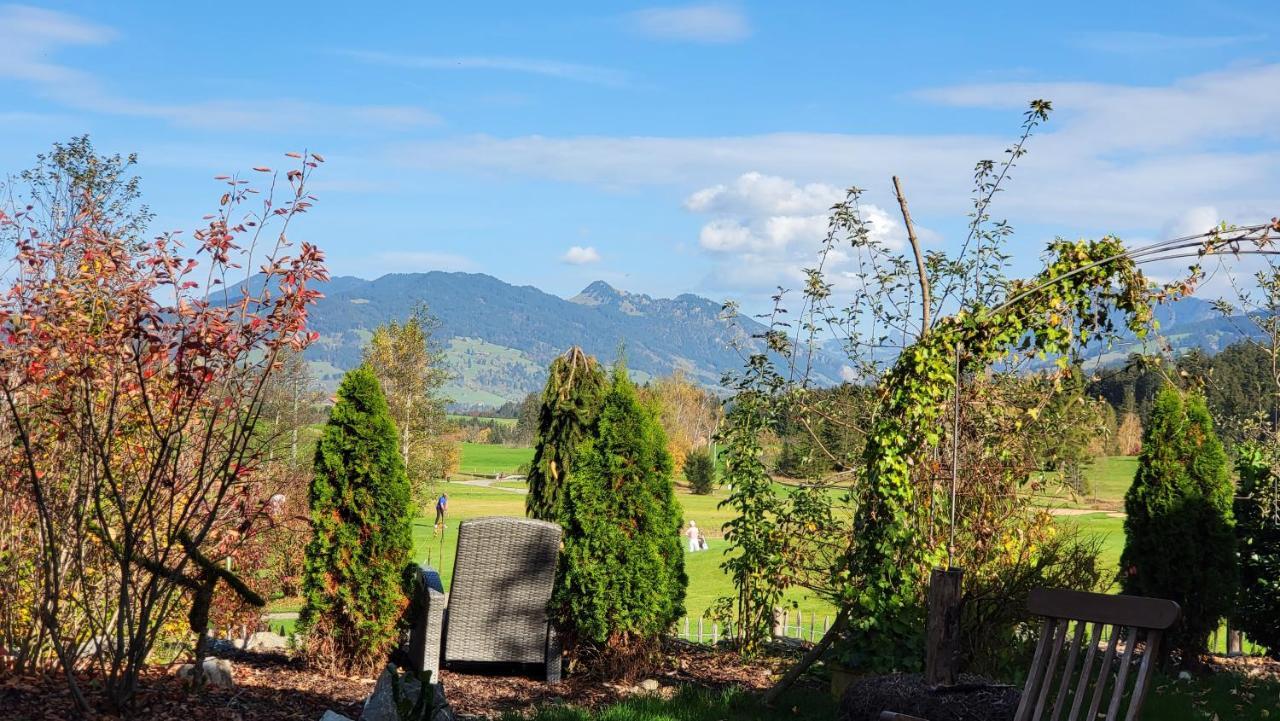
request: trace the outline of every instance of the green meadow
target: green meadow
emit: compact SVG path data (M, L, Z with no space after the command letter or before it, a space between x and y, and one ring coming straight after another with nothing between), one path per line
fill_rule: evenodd
M510 474L515 473L521 465L529 463L533 456L533 449L526 447L511 447L492 444L470 443L462 443L460 463L458 470L459 474L488 476L492 476L499 472Z
M524 512L523 482L503 481L488 487L477 487L453 482L440 485L450 498L448 526L443 535L434 533L431 518L418 518L414 524L415 558L438 568L447 587L452 569L457 523L468 518L490 515L522 516ZM710 609L717 600L733 594L732 581L721 567L726 549L720 529L732 516L731 511L718 507L728 494L723 488L708 496L695 495L677 487L677 498L683 509L685 521L694 520L703 529L710 547L706 552L686 553L686 570L689 577L686 605L689 614L695 618ZM1068 493L1061 491L1047 495L1047 503L1054 507L1088 509L1095 503L1101 508L1118 508L1136 467L1136 459L1131 457L1108 457L1097 460L1088 470L1098 499L1076 499L1073 504ZM532 460L532 449L463 443L460 470L464 473L491 476L497 472L514 473L519 466ZM1101 539L1101 557L1108 568L1117 569L1124 540L1123 519L1113 516L1114 511L1100 510L1095 512L1071 516L1058 516L1058 523L1072 526ZM795 591L787 595L787 602L803 614L805 626L815 614L820 628L823 616L835 614L833 608L824 601L804 592Z
M414 553L416 561L429 564L438 569L447 588L452 574L458 522L466 519L491 515L524 516L524 483L519 481L499 481L486 488L456 482L440 483L440 488L451 500L444 534L435 533L430 516L416 519L413 525ZM731 511L717 507L728 495L723 488L708 496L694 495L678 486L677 499L683 509L684 520L694 520L704 531L710 548L706 552L686 553L686 569L689 579L685 608L694 619L708 611L721 598L732 595L733 586L730 578L721 567L727 550L720 529L732 516ZM532 449L483 444L463 443L460 473L491 476L498 472L513 473L532 458ZM1100 537L1102 559L1109 568L1117 569L1123 542L1123 520L1104 510L1078 515L1057 517L1058 523L1078 528L1083 532ZM1098 506L1113 508L1121 502L1136 467L1136 459L1130 457L1101 458L1089 468L1098 497ZM796 589L786 596L787 605L803 615L805 627L815 615L819 629L824 616L834 615L834 609L824 601ZM1089 504L1078 501L1071 504L1068 493L1050 493L1047 502L1054 507L1087 509ZM274 611L295 610L296 603L284 602L271 605Z

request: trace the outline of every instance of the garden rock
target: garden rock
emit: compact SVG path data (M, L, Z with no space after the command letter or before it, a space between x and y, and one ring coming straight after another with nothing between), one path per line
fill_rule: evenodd
M286 638L273 632L265 631L253 633L249 638L244 649L251 651L257 650L266 651L279 651L284 650L288 647L288 642Z
M206 658L203 663L205 682L209 686L219 688L230 688L234 685L233 680L233 664L226 659ZM194 664L183 664L177 670L176 675L180 678L189 679L193 676Z
M434 698L437 709L422 719L400 719L395 704L392 684L393 676L397 673L393 665L388 664L377 680L374 690L366 701L360 717L362 721L457 721L457 717L447 703L442 684L433 682ZM416 700L420 691L421 683L409 675L401 678L401 692L407 698Z
M658 690L660 686L659 682L657 680L650 678L651 679L646 679L640 682L639 687L642 691L653 692Z
M929 688L920 674L896 674L880 676L867 676L853 681L846 690L841 700L836 721L878 721L882 711L892 711L936 721L1011 721L1016 713L1021 691L1008 685L996 684L985 678L961 674L957 686L934 690Z
M354 721L346 716L335 712L331 710L327 710L319 720L320 721Z

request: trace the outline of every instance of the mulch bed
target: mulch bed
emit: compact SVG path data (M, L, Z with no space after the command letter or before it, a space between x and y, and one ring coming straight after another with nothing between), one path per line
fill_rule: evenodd
M126 718L146 721L317 721L329 709L358 720L363 701L374 686L375 678L345 677L309 669L298 659L275 653L250 652L227 655L234 665L235 688L192 691L165 668L153 668L146 672L133 714ZM561 684L549 686L539 679L445 670L440 674L449 702L462 718L486 719L508 711L525 711L552 702L590 708L602 706L634 693L632 685L607 683L581 675L569 674ZM664 691L682 685L722 688L760 689L766 687L781 660L746 663L730 653L712 651L703 646L674 641L669 644L660 669L648 676L661 682ZM17 721L60 721L73 718L71 700L62 677L55 675L41 678L0 679L0 718ZM91 680L81 681L92 704L97 698ZM120 717L100 713L90 717L97 721L109 721Z
M936 721L1010 721L1014 717L1020 698L1019 689L1004 684L996 684L985 678L961 674L957 686L941 690L931 689L921 674L894 674L864 677L855 681L846 690L837 715L837 721L877 721L882 711L893 711Z

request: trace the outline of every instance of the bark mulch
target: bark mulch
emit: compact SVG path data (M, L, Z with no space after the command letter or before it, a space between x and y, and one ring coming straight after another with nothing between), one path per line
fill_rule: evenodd
M169 668L151 668L146 673L132 713L125 717L98 712L89 717L95 721L112 721L123 718L141 721L316 721L329 709L358 720L364 699L374 686L374 677L345 677L310 669L299 659L276 653L249 652L226 656L234 665L234 688L194 691L173 676ZM606 705L639 691L629 683L609 683L580 674L567 674L563 683L551 687L536 678L495 674L490 672L445 670L441 675L448 701L462 718L488 719L507 711L528 711L539 705L561 703L590 708ZM719 689L733 687L756 690L766 687L781 660L746 663L732 654L674 641L667 648L659 668L647 677L660 682L659 694L672 694L680 684ZM7 721L58 721L74 718L72 701L61 676L0 679L0 719ZM92 706L102 699L91 678L81 681Z

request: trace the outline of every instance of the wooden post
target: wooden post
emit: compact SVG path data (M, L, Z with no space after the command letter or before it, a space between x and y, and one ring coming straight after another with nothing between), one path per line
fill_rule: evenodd
M689 627L690 621L687 615L684 620L684 632L683 636L686 640L690 640Z
M797 630L797 638L803 639L803 612L798 609L797 612L797 622L796 626Z
M1227 626L1227 642L1226 655L1229 657L1239 657L1243 655L1243 644L1241 631Z
M809 641L812 642L815 640L816 618L816 614L811 614L810 622L809 635Z
M719 627L718 623L713 623L712 637L712 641L713 645L718 644L719 640Z
M785 636L786 623L785 610L780 607L775 607L773 611L773 628L772 635L776 638Z
M698 642L702 643L704 639L703 626L703 618L704 617L700 616L698 624Z
M955 685L957 676L956 661L959 637L961 592L963 572L960 568L934 569L931 574L928 597L925 683L931 687Z

